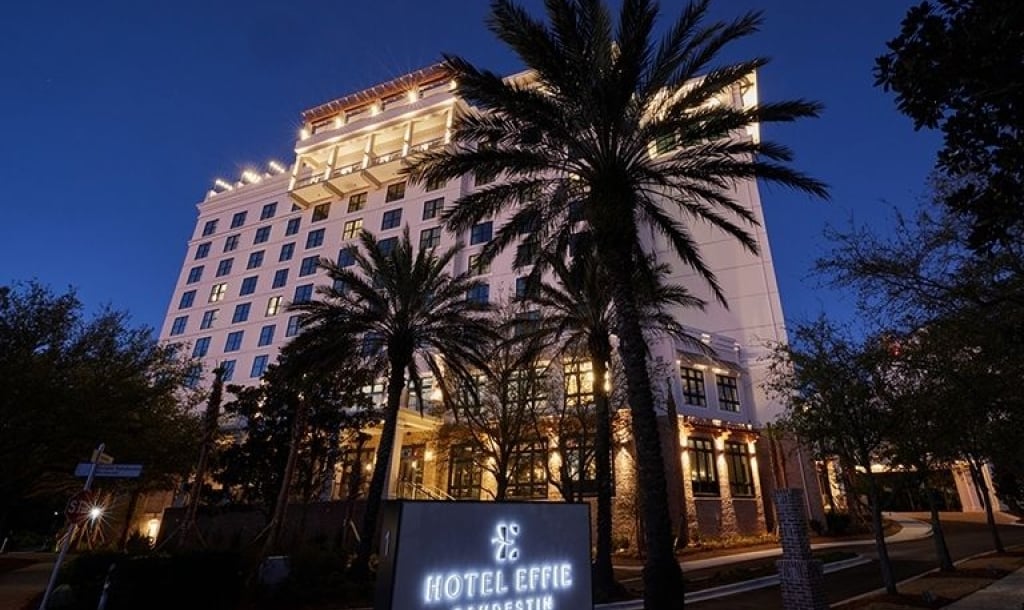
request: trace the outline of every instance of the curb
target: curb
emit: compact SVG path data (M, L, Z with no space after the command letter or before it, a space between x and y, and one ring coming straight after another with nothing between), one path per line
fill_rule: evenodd
M780 583L780 578L777 574L706 589L685 594L684 598L687 603L694 603L728 596L777 585ZM869 563L874 560L858 555L856 557L823 565L823 573L827 574ZM595 605L594 610L644 610L643 600L629 600L623 602Z

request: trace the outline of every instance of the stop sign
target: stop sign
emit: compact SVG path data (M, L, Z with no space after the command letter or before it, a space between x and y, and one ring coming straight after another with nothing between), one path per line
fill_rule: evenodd
M82 523L89 515L89 511L94 505L94 495L91 491L85 490L80 490L71 497L68 502L65 509L65 515L68 522L75 525Z

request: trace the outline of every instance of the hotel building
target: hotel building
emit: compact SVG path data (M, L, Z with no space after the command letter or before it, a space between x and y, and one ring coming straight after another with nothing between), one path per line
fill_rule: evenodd
M446 248L460 241L466 246L453 262L453 274L467 270L502 219L481 223L463 234L451 234L440 225L440 210L479 186L471 175L443 184L409 184L400 172L408 155L447 144L454 117L466 104L441 66L433 66L316 106L302 113L303 127L290 163L248 170L236 181L217 180L202 201L161 334L163 340L183 343L204 363L206 384L216 363L225 365L230 383L253 385L299 328L299 317L285 306L315 297L315 286L328 280L316 265L321 256L351 265L348 250L364 228L386 244L408 227L414 243ZM651 251L674 267L670 281L683 285L709 303L704 311L688 308L675 314L713 352L713 356L665 337L651 347L652 358L669 382L660 400L662 412L675 408L679 415L680 455L666 458L682 474L669 480L675 519L685 510L690 527L710 536L765 531L768 489L781 479L769 469L774 460L759 429L782 409L760 390L766 342L784 340L783 316L757 185L753 180L739 184L731 195L761 222L753 228L761 255L750 255L731 237L702 225L690 225L709 267L715 272L728 299L728 309L715 302L703 281L676 261L664 239L652 233L646 240ZM488 478L463 450L437 444L436 432L443 420L403 405L388 490L389 497L487 498ZM616 513L623 539L635 540L630 529L635 522L632 452L627 441L615 449ZM486 287L472 297L501 302L523 290L522 273L513 270L514 249L507 250L481 274ZM540 474L544 468L521 468L509 491L518 499L559 499L557 490ZM809 486L808 497L819 498L813 470L803 471L803 461L789 459L788 483ZM756 102L756 80L752 74L744 86L722 93L720 102L747 106ZM353 464L372 464L373 440L360 461L350 454L338 468L336 490L341 490ZM551 455L545 441L524 446L520 459L542 465ZM586 370L566 373L586 389ZM738 137L758 138L756 126ZM370 390L383 402L383 384ZM651 154L672 154L652 144Z

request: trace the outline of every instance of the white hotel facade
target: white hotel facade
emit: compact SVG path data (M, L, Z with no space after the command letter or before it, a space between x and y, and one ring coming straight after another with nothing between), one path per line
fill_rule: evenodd
M382 240L396 239L407 226L414 242L446 248L460 240L466 247L453 262L452 273L464 272L501 219L456 236L441 228L440 210L477 187L471 175L445 184L408 185L400 171L408 154L446 144L454 116L465 104L440 66L433 66L303 111L303 128L291 162L247 171L235 182L218 181L198 205L198 216L161 332L162 340L186 343L208 373L220 362L228 368L231 384L253 384L298 329L298 316L285 308L289 303L315 297L315 287L328 279L317 267L317 258L343 259L363 228ZM672 397L661 408L676 407L681 417L681 477L670 482L676 519L685 509L690 525L709 535L764 531L767 490L779 477L771 472L767 444L757 430L782 410L760 390L766 342L785 340L782 311L757 184L752 181L740 184L732 195L761 222L753 228L761 253L753 256L727 235L699 224L690 227L729 301L728 310L715 302L704 283L676 260L660 237L651 235L648 246L663 260L674 264L671 278L708 302L706 310L685 309L676 316L716 352L712 358L665 337L652 347L652 357L666 370ZM433 435L441 421L403 407L389 490L394 497L412 490L454 498L486 498L487 481L464 455L436 446ZM488 291L473 296L497 302L516 294L522 272L512 270L513 249L503 253L483 276ZM625 445L616 452L616 508L620 523L633 523L631 451ZM516 497L558 499L554 488L539 480L518 481L511 490ZM808 497L819 498L814 473L791 458L787 483L808 486ZM752 74L745 87L722 93L723 103L746 105L756 103L756 81ZM524 459L548 459L544 446L524 449ZM344 464L338 473L339 484L347 475ZM758 138L756 127L741 137Z

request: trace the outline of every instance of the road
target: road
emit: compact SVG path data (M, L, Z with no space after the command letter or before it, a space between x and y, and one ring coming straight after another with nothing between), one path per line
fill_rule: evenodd
M868 564L825 575L827 601L831 604L881 588L881 577L876 560ZM936 568L934 542L929 538L889 545L889 552L897 582ZM950 551L955 561L976 554L992 550L992 541L987 526L982 523L944 521L943 526ZM757 610L782 609L782 602L779 586L768 588L703 602L686 604L688 608L699 610ZM1024 545L1024 527L1004 525L999 528L1005 546ZM838 550L847 550L877 559L873 546L842 547Z

